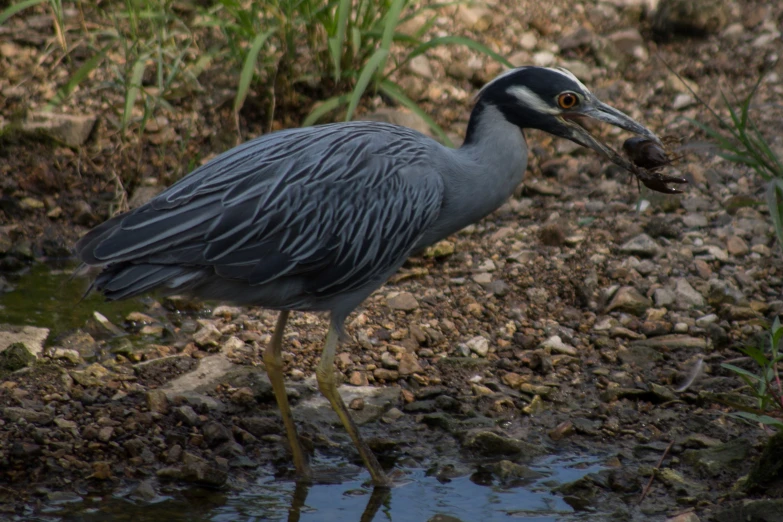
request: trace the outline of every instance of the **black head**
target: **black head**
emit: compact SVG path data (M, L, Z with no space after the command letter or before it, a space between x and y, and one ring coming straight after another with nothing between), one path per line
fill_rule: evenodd
M487 106L494 106L507 121L521 128L535 128L570 140L595 150L608 158L615 152L594 137L578 123L581 119L589 118L619 127L659 143L654 133L620 111L598 100L583 83L568 70L528 66L507 71L490 82L479 92L466 137L466 144L473 139L482 113Z

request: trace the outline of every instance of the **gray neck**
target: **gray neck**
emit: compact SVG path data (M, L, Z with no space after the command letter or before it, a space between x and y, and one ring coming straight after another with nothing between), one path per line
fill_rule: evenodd
M441 217L418 246L422 247L437 241L486 216L504 203L522 181L527 162L527 145L522 131L518 126L508 122L497 108L485 104L479 114L474 114L471 119L472 132L471 139L458 149L446 151L446 165L442 172L446 188Z

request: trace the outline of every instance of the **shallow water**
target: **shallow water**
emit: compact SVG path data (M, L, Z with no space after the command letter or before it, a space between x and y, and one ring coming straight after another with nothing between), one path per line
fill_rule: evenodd
M258 478L254 483L237 485L233 490L221 491L161 485L161 496L151 501L133 499L133 489L106 497L92 496L65 498L59 503L50 504L38 515L27 514L17 520L28 522L82 522L127 521L131 522L184 521L190 522L277 521L323 522L334 521L429 521L438 515L455 517L462 522L489 522L515 520L531 522L552 522L576 519L573 509L552 491L557 485L574 481L601 468L596 457L572 456L550 456L536 462L530 468L542 474L541 478L528 480L511 486L495 482L485 485L486 475L474 482L470 475L442 481L419 468L400 470L402 477L395 477L396 486L389 491L375 490L365 485L370 480L366 471L335 459L321 458L313 466L333 470L331 483L298 488L292 481L277 480L270 469L260 468ZM86 285L84 280L72 279L70 270L53 270L43 265L36 265L26 274L10 281L15 287L14 291L0 295L0 323L51 328L49 342L91 320L93 311L98 310L115 324L121 325L128 312L145 309L139 301L107 303L98 294L82 298Z
M136 502L117 496L105 499L89 498L82 502L49 507L45 515L24 519L33 522L97 522L110 521L154 522L158 521L219 522L293 521L304 522L338 522L427 521L438 515L454 517L461 521L498 522L502 521L555 522L573 519L573 509L551 490L559 484L570 482L602 469L595 458L572 457L547 457L530 467L544 476L524 486L508 487L499 484L479 485L466 475L443 483L422 469L405 469L403 478L389 491L374 490L364 484L370 479L365 471L356 472L355 477L336 484L319 484L308 487L298 487L293 482L276 480L271 473L262 473L255 483L246 485L241 492L227 493L197 488L177 491L148 503ZM337 461L327 461L326 465L339 465Z
M84 296L88 283L84 278L72 277L72 268L54 270L44 264L37 263L30 267L29 271L19 276L9 276L8 280L14 290L0 294L0 324L44 327L50 329L49 342L54 341L59 335L84 326L97 310L115 324L121 324L129 312L143 309L138 301L107 302L101 295L94 293Z

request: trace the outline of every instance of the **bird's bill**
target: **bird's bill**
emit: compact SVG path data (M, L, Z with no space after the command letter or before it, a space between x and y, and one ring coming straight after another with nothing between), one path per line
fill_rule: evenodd
M660 139L651 131L622 112L602 102L595 101L592 105L578 112L563 114L560 119L564 125L565 137L583 146L593 149L601 155L613 161L618 155L612 148L592 135L579 123L579 119L590 119L618 127L655 142L661 144Z

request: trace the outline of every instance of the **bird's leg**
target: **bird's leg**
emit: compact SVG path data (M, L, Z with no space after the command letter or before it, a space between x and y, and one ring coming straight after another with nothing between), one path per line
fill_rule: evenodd
M337 414L352 440L371 475L374 486L389 487L391 483L384 472L374 454L360 436L358 430L338 392L335 379L334 364L335 355L339 334L336 327L332 323L327 334L324 348L316 373L319 389L330 402L333 409Z
M276 399L286 431L290 446L292 451L295 468L300 479L308 481L312 478L310 467L299 440L287 396L282 372L283 366L281 351L283 335L290 311L280 311L271 341L265 350L263 356L267 371Z

